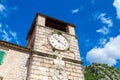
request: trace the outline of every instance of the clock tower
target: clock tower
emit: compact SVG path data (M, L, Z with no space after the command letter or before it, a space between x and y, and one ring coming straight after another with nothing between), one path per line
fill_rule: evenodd
M29 67L28 68L27 76L27 80L84 80L84 76L81 63L82 64L79 51L78 45L78 41L74 31L75 27L75 25L55 19L51 17L38 13L37 13L35 18L29 31L26 40L27 38L27 47L31 49L32 50L30 60L28 60Z

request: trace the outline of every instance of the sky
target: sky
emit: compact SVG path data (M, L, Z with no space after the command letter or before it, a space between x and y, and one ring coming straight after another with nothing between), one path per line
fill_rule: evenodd
M26 41L26 36L30 28L34 18L37 12L62 20L76 25L75 31L78 38L80 53L81 58L84 64L82 65L84 66L88 65L94 62L99 63L107 64L110 66L114 66L118 68L120 68L120 0L0 0L0 40L2 40L16 44L23 46L26 46L27 42Z

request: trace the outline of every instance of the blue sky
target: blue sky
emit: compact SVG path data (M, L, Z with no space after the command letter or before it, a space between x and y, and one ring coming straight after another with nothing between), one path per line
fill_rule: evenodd
M0 39L6 41L10 42L24 46L26 46L26 36L28 31L31 26L31 24L37 12L65 21L76 25L76 34L79 38L78 37L80 51L82 59L83 63L84 62L83 66L88 65L93 62L108 64L108 65L113 66L120 68L120 0L58 0L18 0L1 0L0 5Z

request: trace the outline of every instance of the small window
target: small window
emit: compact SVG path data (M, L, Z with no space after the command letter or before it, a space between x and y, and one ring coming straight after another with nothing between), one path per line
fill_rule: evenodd
M0 51L0 66L3 62L4 56L5 56L5 52L4 51Z

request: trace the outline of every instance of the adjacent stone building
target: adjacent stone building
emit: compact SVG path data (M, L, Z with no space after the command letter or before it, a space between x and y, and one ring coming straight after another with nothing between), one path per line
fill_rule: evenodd
M75 35L75 30L74 32L75 25L58 20L42 14L38 13L37 13L35 18L29 31L26 38L27 42L27 47L22 47L22 46L10 43L4 41L0 41L0 80L84 80L84 76L81 63L82 64L79 52L77 38Z

